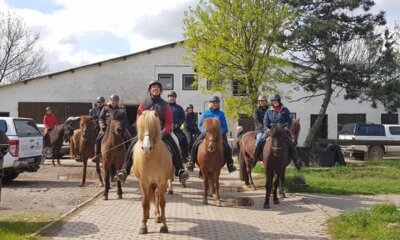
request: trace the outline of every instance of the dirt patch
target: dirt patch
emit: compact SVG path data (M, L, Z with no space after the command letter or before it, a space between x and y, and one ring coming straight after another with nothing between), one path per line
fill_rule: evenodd
M30 215L48 215L56 217L68 212L94 196L103 189L99 184L94 163L89 163L86 183L86 187L78 187L81 181L82 173L82 163L78 163L74 160L64 159L61 162L62 166L53 166L48 159L36 173L22 173L12 182L2 186L0 209L1 214L0 219L9 216Z

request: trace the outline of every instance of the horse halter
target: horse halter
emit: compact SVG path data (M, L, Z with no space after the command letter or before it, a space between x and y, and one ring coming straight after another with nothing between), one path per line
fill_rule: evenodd
M206 135L205 141L206 141L207 148L210 152L214 152L216 149L217 140L213 138L211 138Z

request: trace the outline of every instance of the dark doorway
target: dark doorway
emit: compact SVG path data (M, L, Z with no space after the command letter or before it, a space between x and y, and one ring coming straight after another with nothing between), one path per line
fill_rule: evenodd
M0 112L0 116L3 117L9 117L10 115L10 113L8 112Z

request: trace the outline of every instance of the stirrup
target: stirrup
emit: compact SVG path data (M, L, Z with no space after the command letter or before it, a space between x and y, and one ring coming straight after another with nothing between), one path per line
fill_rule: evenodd
M189 161L189 163L187 165L187 170L191 172L193 172L194 167L194 163L193 163Z

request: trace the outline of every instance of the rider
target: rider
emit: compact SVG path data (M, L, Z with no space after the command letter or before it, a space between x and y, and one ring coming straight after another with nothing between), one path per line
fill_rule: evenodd
M43 123L45 127L44 132L43 139L45 142L48 137L49 133L57 124L57 119L53 113L51 107L46 107L46 112L43 118Z
M197 116L193 111L193 106L194 105L190 104L189 105L186 109L186 113L184 125L184 132L189 142L188 145L188 149L192 149L191 148L196 138L196 136L200 135L200 130L198 129L198 125Z
M264 145L265 140L269 135L269 130L273 124L277 124L277 123L285 125L285 129L290 129L292 123L292 119L290 115L290 111L281 102L281 98L279 94L275 94L270 98L271 102L271 108L267 110L265 114L263 119L263 123L264 131L259 142L256 147L253 161L257 161L261 159L262 155L262 149ZM291 158L295 161L299 162L300 160L296 149L291 139L288 136L287 141L290 147L289 151Z
M90 160L97 163L99 160L100 150L102 137L103 137L110 120L112 110L120 109L124 109L123 108L119 103L120 99L118 95L114 94L112 94L109 99L108 103L102 109L99 116L99 125L100 131L96 139L95 150L95 156ZM131 138L129 131L125 127L124 136L126 140ZM128 120L126 117L125 122L125 126L128 126Z
M267 103L267 99L264 95L260 95L258 98L258 105L254 112L253 116L254 120L255 127L256 141L256 146L257 146L261 139L262 133L263 135L264 129L263 120L266 112L268 109Z
M159 110L159 118L162 130L162 138L165 143L172 154L172 158L175 168L175 173L179 178L179 182L184 183L189 177L188 172L184 170L180 155L179 150L170 134L172 130L173 120L172 112L169 105L166 101L161 98L162 86L160 82L156 81L152 81L148 86L148 91L149 95L139 106L137 112L139 117L140 113L146 110ZM133 147L137 141L137 136L131 142L124 160L121 170L117 173L116 177L118 181L124 182L130 172L134 159L132 159L133 156L132 151Z
M98 98L97 96L95 107L89 110L89 114L93 119L96 123L97 125L99 124L99 120L100 114L104 106L105 100L105 98L101 96L99 96Z
M226 134L228 131L225 115L220 109L220 98L217 96L213 96L210 100L210 105L209 109L204 112L199 122L199 128L202 129L202 132L196 141L193 145L189 162L186 168L190 171L193 171L194 165L196 161L198 148L200 144L205 137L205 133L202 126L206 118L215 118L219 120L221 125L221 130L223 138L224 151L224 155L226 160L228 170L230 173L235 171L236 167L234 166L232 156L232 152L227 141L227 137Z
M181 125L184 123L185 119L185 113L182 107L178 104L176 102L177 95L175 91L171 91L168 95L168 103L171 109L173 116L173 131L177 137L182 150L182 155L184 159L186 159L188 150L188 144L185 135L181 129Z

